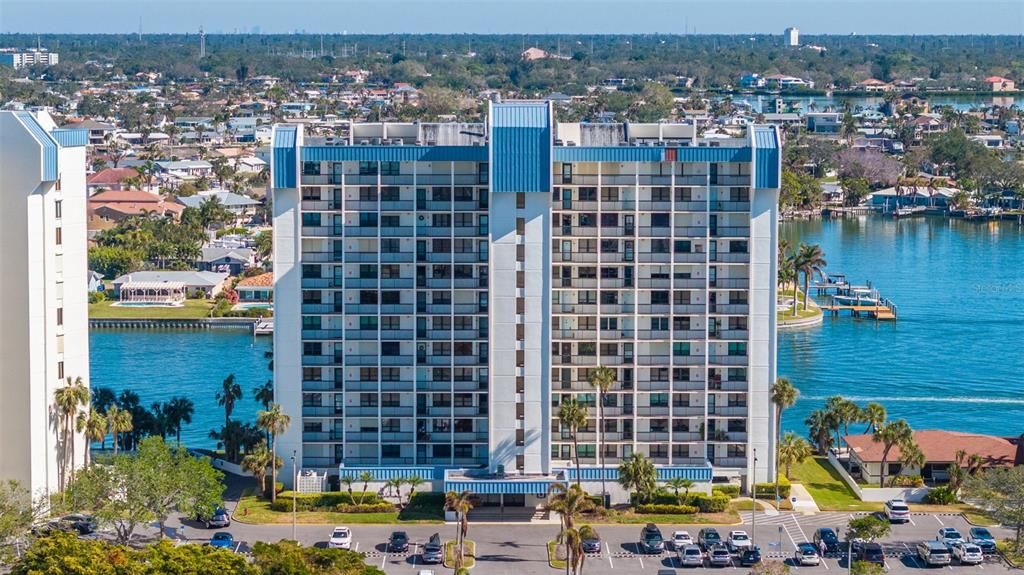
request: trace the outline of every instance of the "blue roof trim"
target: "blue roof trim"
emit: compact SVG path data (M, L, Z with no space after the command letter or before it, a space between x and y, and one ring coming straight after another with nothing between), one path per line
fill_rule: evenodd
M514 480L445 480L443 490L459 492L467 490L475 494L485 495L494 494L523 494L546 495L551 484L565 484L565 481L555 480L527 481Z
M490 180L492 192L549 192L551 188L551 166L553 151L552 118L550 102L492 103L490 113Z
M38 122L34 116L28 112L20 111L15 113L16 117L20 120L29 132L36 140L42 148L42 172L41 177L42 181L55 181L59 178L58 159L58 143L54 139Z
M272 187L277 188L298 188L297 167L297 151L298 127L293 125L281 125L275 127L273 131L272 142L271 172L272 176Z
M683 147L675 148L622 146L618 147L569 147L561 146L554 149L554 161L569 162L659 162L663 161L682 162L750 162L751 150L747 147Z
M379 466L339 466L339 477L347 477L357 478L360 474L367 472L373 477L372 481L384 481L397 478L406 478L415 475L426 481L443 480L445 469L442 467L420 466L397 467Z
M754 162L754 187L760 189L774 189L780 187L780 151L778 130L774 127L758 126L753 128Z
M88 143L88 137L89 131L86 129L54 129L51 134L61 147L85 147Z
M707 482L712 480L712 468L708 466L682 466L678 467L657 467L657 481L666 481L678 477L689 479L696 482ZM619 471L616 466L602 468L596 467L585 467L580 469L580 475L581 481L600 481L602 478L607 481L619 481ZM569 481L576 481L576 468L567 468L562 470Z
M487 148L483 146L302 146L301 153L301 161L427 161L450 162L460 161L487 162Z

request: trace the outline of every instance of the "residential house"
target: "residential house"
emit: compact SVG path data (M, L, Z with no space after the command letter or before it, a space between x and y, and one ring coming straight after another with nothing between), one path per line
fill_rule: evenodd
M203 247L201 256L197 266L202 271L227 272L231 275L238 275L243 271L255 265L255 255L252 249L242 248Z
M886 478L898 475L919 475L928 483L949 481L949 467L956 463L958 452L962 451L967 455L962 465L967 466L967 459L975 455L981 458L981 468L997 468L1024 464L1024 442L1019 438L1008 438L986 435L938 430L913 431L914 441L924 455L926 463L921 467L905 467L900 461L902 454L900 446L894 446L889 452L886 461ZM860 477L867 482L877 484L880 478L884 445L875 441L870 434L847 435L844 439L849 446L852 467L859 470Z
M88 192L90 195L100 190L118 190L127 189L127 186L123 183L126 179L139 177L139 172L132 168L120 167L118 168L106 168L89 176L86 183Z
M274 281L272 272L244 278L238 282L235 288L239 298L239 302L250 302L269 303L273 302L273 285Z
M791 89L812 88L815 86L813 80L805 80L801 78L782 74L774 74L765 77L765 86L771 88L777 88L781 90Z
M201 127L208 130L213 129L215 122L215 117L178 117L174 119L174 126L180 129L187 129L194 130L197 128Z
M224 191L205 191L192 196L176 198L178 202L187 207L199 208L205 200L216 197L224 206L228 210L238 216L243 216L252 212L257 207L261 205L261 202L250 197L232 192Z
M870 193L868 201L870 206L883 210L891 210L897 206L920 206L942 208L949 207L951 199L959 190L954 188L944 187L937 187L931 188L924 186L898 186L883 189Z
M923 114L914 118L910 123L913 126L918 137L947 131L948 127L940 118L933 115Z
M1000 76L992 76L985 78L984 82L990 91L995 92L1011 92L1016 90L1014 81Z
M235 162L235 167L238 172L243 173L258 173L267 168L268 164L263 160L254 156L238 158Z
M161 283L176 284L183 284L187 297L212 299L222 291L229 276L227 273L207 271L181 271L161 270L159 271L142 271L134 272L120 276L112 282L115 296L119 298L121 286L128 282L144 284L157 284Z
M88 211L90 218L90 227L93 227L93 219L97 218L111 222L118 222L128 217L149 214L170 215L177 219L183 210L183 206L164 200L160 195L138 190L111 190L97 193L88 198Z
M979 134L969 136L970 139L983 145L988 148L997 149L1004 147L1004 140L1002 136L997 134Z
M809 133L818 134L837 134L841 131L844 113L840 112L810 112L805 115L806 128Z
M766 79L755 73L750 74L745 74L740 77L739 84L741 88L753 89L762 88L766 86Z
M890 83L873 78L868 79L857 83L853 86L855 90L866 92L885 92L892 91L895 87Z
M63 125L60 129L86 129L89 131L88 140L89 145L98 145L104 143L108 135L112 135L118 128L114 125L89 119L85 119Z
M178 177L191 177L196 178L206 176L211 176L213 169L212 164L204 160L179 160L175 161L158 161L156 163L160 171Z

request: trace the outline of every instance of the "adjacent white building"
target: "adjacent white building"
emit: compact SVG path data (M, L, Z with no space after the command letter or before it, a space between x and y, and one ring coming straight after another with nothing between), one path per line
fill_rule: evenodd
M88 320L87 316L86 161L87 130L57 130L48 114L4 111L0 113L0 268L3 272L0 293L0 357L0 479L15 479L36 493L52 493L58 491L58 434L53 411L54 391L64 384L66 378L80 378L89 383ZM80 435L75 441L75 465L81 465L86 444Z
M797 47L800 45L799 36L799 32L798 28L794 27L790 27L785 29L784 34L784 45L792 47Z
M777 128L751 125L743 137L703 140L689 124L557 124L550 102L492 103L487 122L479 124L356 124L348 137L314 138L295 125L276 126L271 157L274 219L275 378L277 399L293 421L278 443L283 454L295 452L301 467L336 477L369 471L376 479L417 474L437 490L471 489L490 503L533 506L551 483L572 480L578 455L585 489L600 494L603 475L614 502L627 497L616 486L619 462L637 452L654 461L660 477L749 482L772 477L773 424L769 393L776 371L776 257L780 146ZM588 383L590 371L601 365L613 368L616 380L603 402L603 426L598 432L596 395ZM558 421L559 406L572 398L589 407L589 423L574 435Z
M36 65L42 65L51 66L56 65L59 61L59 54L55 52L51 52L45 49L36 48L26 49L20 49L8 48L6 49L0 49L0 64L10 66L16 69Z

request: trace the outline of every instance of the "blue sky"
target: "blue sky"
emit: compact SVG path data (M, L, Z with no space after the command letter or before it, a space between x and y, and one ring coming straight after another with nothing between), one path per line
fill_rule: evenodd
M141 17L143 33L193 32L203 25L209 32L241 32L286 33L302 31L309 33L514 33L617 34L665 33L781 33L786 26L797 26L805 34L1024 34L1024 0L533 0L187 0L0 0L0 32L39 33L115 33L136 32Z

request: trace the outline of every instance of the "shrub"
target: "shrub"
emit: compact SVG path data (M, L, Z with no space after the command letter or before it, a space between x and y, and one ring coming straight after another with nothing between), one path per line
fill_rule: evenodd
M654 504L644 504L636 507L637 513L646 514L668 514L689 515L694 514L700 511L697 507L689 505Z
M461 567L455 571L455 575L470 575L470 570L464 567Z
M90 291L88 297L88 303L92 304L102 302L107 300L106 292L100 291Z
M714 494L710 496L700 493L690 494L687 502L688 506L696 507L700 512L707 513L716 513L726 511L730 502L730 498L723 494Z
M921 487L925 485L922 477L918 475L910 476L898 475L891 478L891 485L895 487Z
M390 503L384 502L377 502L379 503L367 504L340 504L335 507L336 511L344 513L372 513L391 512L395 510L394 506Z
M774 499L776 492L776 483L757 483L755 486L758 499ZM787 481L779 481L778 485L780 497L786 499L790 497L791 490L791 486L787 479Z
M947 505L956 503L957 499L956 493L948 486L942 486L931 489L926 495L923 501L928 504L941 505Z
M318 509L335 509L339 505L359 505L360 492L355 492L352 497L346 492L330 492L326 493L301 493L295 495L295 506L297 511L310 511ZM271 510L279 512L290 512L292 508L292 492L280 492L277 500L270 505ZM368 492L362 501L362 505L373 505L382 502L376 494Z
M712 488L712 494L720 493L731 498L735 498L739 496L740 492L740 486L733 484L724 484L722 485L717 485Z
M632 493L630 497L630 504L634 507L641 504L660 504L675 505L680 504L680 499L683 499L682 495L677 499L674 494L664 490L660 490L645 497L641 498L637 493Z

